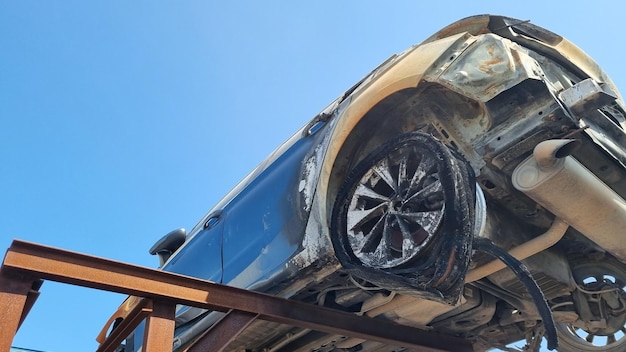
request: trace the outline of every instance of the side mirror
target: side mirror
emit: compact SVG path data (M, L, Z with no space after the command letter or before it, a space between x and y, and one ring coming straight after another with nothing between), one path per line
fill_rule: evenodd
M185 242L186 238L186 230L183 228L179 228L168 233L159 240L150 248L149 253L152 255L158 255L160 264L159 263L159 267L163 266L163 265L171 255L175 251Z

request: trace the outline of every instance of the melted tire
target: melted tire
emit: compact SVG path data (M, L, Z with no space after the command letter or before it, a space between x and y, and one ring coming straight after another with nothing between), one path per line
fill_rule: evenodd
M449 303L457 302L470 259L474 222L475 180L468 163L458 154L430 135L418 132L401 135L377 148L365 158L350 172L341 189L334 205L331 226L331 237L336 254L340 262L351 274L387 289Z

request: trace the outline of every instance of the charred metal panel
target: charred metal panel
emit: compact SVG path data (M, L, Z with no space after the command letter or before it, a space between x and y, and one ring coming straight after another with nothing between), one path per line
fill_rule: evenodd
M440 76L439 81L454 90L480 101L487 101L504 91L529 78L539 79L538 75L540 70L535 60L533 60L516 45L495 35L482 35L457 57L450 56L451 63Z

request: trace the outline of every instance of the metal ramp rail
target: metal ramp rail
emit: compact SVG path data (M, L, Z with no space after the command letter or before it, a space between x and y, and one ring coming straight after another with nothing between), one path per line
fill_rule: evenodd
M175 325L174 318L176 303L228 313L184 350L189 352L202 351L223 351L249 324L258 319L334 334L381 342L389 345L406 347L416 351L472 351L471 342L462 339L313 305L214 283L207 281L87 255L18 240L14 240L7 251L0 270L0 311L4 313L0 323L0 352L9 352L14 337L36 300L43 280L47 280L141 297L122 323L100 345L97 352L111 352L145 319L143 352L171 352Z

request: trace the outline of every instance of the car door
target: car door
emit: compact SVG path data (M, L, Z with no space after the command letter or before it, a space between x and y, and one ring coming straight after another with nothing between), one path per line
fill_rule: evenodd
M196 235L192 234L191 238L172 258L163 268L163 270L180 274L199 278L216 282L221 282L222 276L222 252L221 248L224 223L221 211L217 211L210 214L205 218L203 227Z
M284 266L285 262L301 248L302 239L310 210L307 203L313 195L303 191L305 180L313 183L317 178L317 170L312 166L316 160L316 147L320 147L325 134L312 132L300 138L269 165L234 199L223 210L227 218L223 231L223 280L225 284L247 288L253 287L271 277L275 277Z

